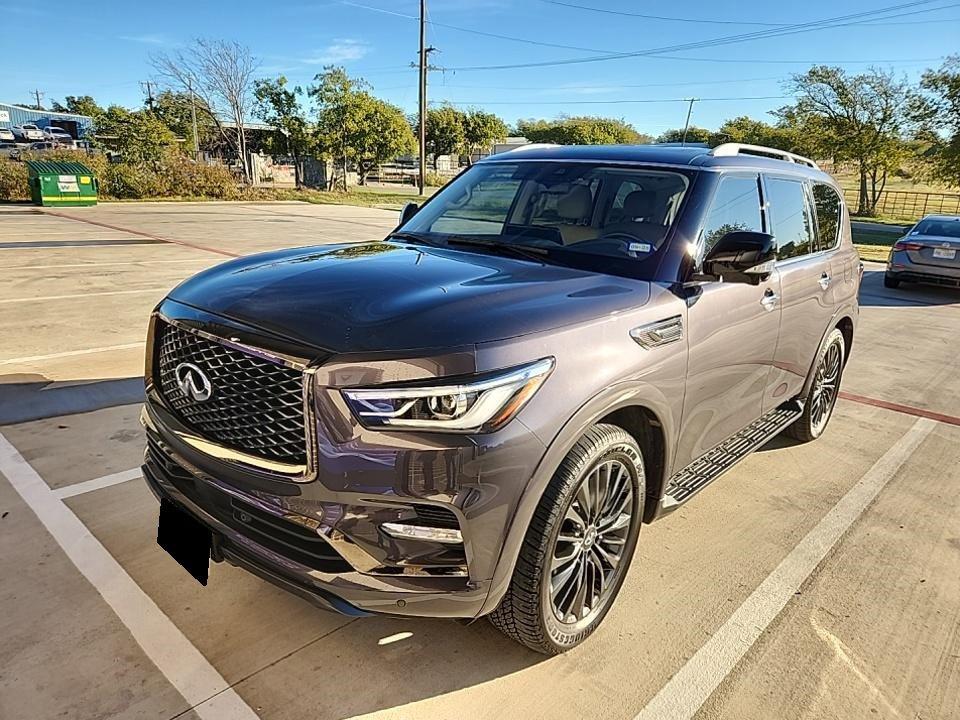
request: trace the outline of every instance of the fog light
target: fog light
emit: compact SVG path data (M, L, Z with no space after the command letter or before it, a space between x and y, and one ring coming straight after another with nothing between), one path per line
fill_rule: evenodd
M395 538L405 538L451 544L463 543L462 532L458 529L442 528L396 523L383 523L381 526L386 533Z

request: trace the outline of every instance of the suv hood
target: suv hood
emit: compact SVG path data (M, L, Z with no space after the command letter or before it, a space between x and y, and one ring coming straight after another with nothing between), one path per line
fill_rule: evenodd
M233 260L192 277L173 290L169 298L331 353L452 348L508 338L596 319L647 303L651 292L647 282L482 253L417 245L378 242L276 251Z

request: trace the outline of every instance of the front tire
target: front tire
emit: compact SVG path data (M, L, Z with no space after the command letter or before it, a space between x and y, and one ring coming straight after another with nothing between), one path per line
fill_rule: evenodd
M579 645L597 629L618 594L635 548L643 515L645 484L642 452L633 437L616 425L596 424L575 444L556 472L536 510L526 533L508 591L490 619L494 626L513 639L538 652L553 656Z
M817 359L810 388L805 399L803 413L795 422L786 429L786 434L802 442L809 442L821 436L832 416L838 395L845 359L846 345L842 332L835 327L829 335Z

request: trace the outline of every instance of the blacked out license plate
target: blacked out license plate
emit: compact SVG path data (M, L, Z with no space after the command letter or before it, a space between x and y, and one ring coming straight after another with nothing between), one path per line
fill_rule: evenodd
M197 580L203 585L207 586L212 534L210 529L164 498L161 502L158 527L157 542L166 551Z

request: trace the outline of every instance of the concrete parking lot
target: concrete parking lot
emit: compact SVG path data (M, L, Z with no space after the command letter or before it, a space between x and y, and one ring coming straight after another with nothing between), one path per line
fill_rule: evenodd
M395 211L293 203L130 204L50 211L0 206L0 654L0 718L513 718L923 718L960 718L960 292L936 288L883 289L881 266L868 267L861 296L862 317L835 417L825 437L807 446L776 438L666 520L644 528L635 560L616 605L595 637L565 656L547 659L510 642L486 623L380 618L349 619L325 613L227 564L212 565L209 587L202 588L155 544L157 503L137 473L144 441L137 419L146 321L152 306L180 279L231 257L279 247L381 238L397 221Z

